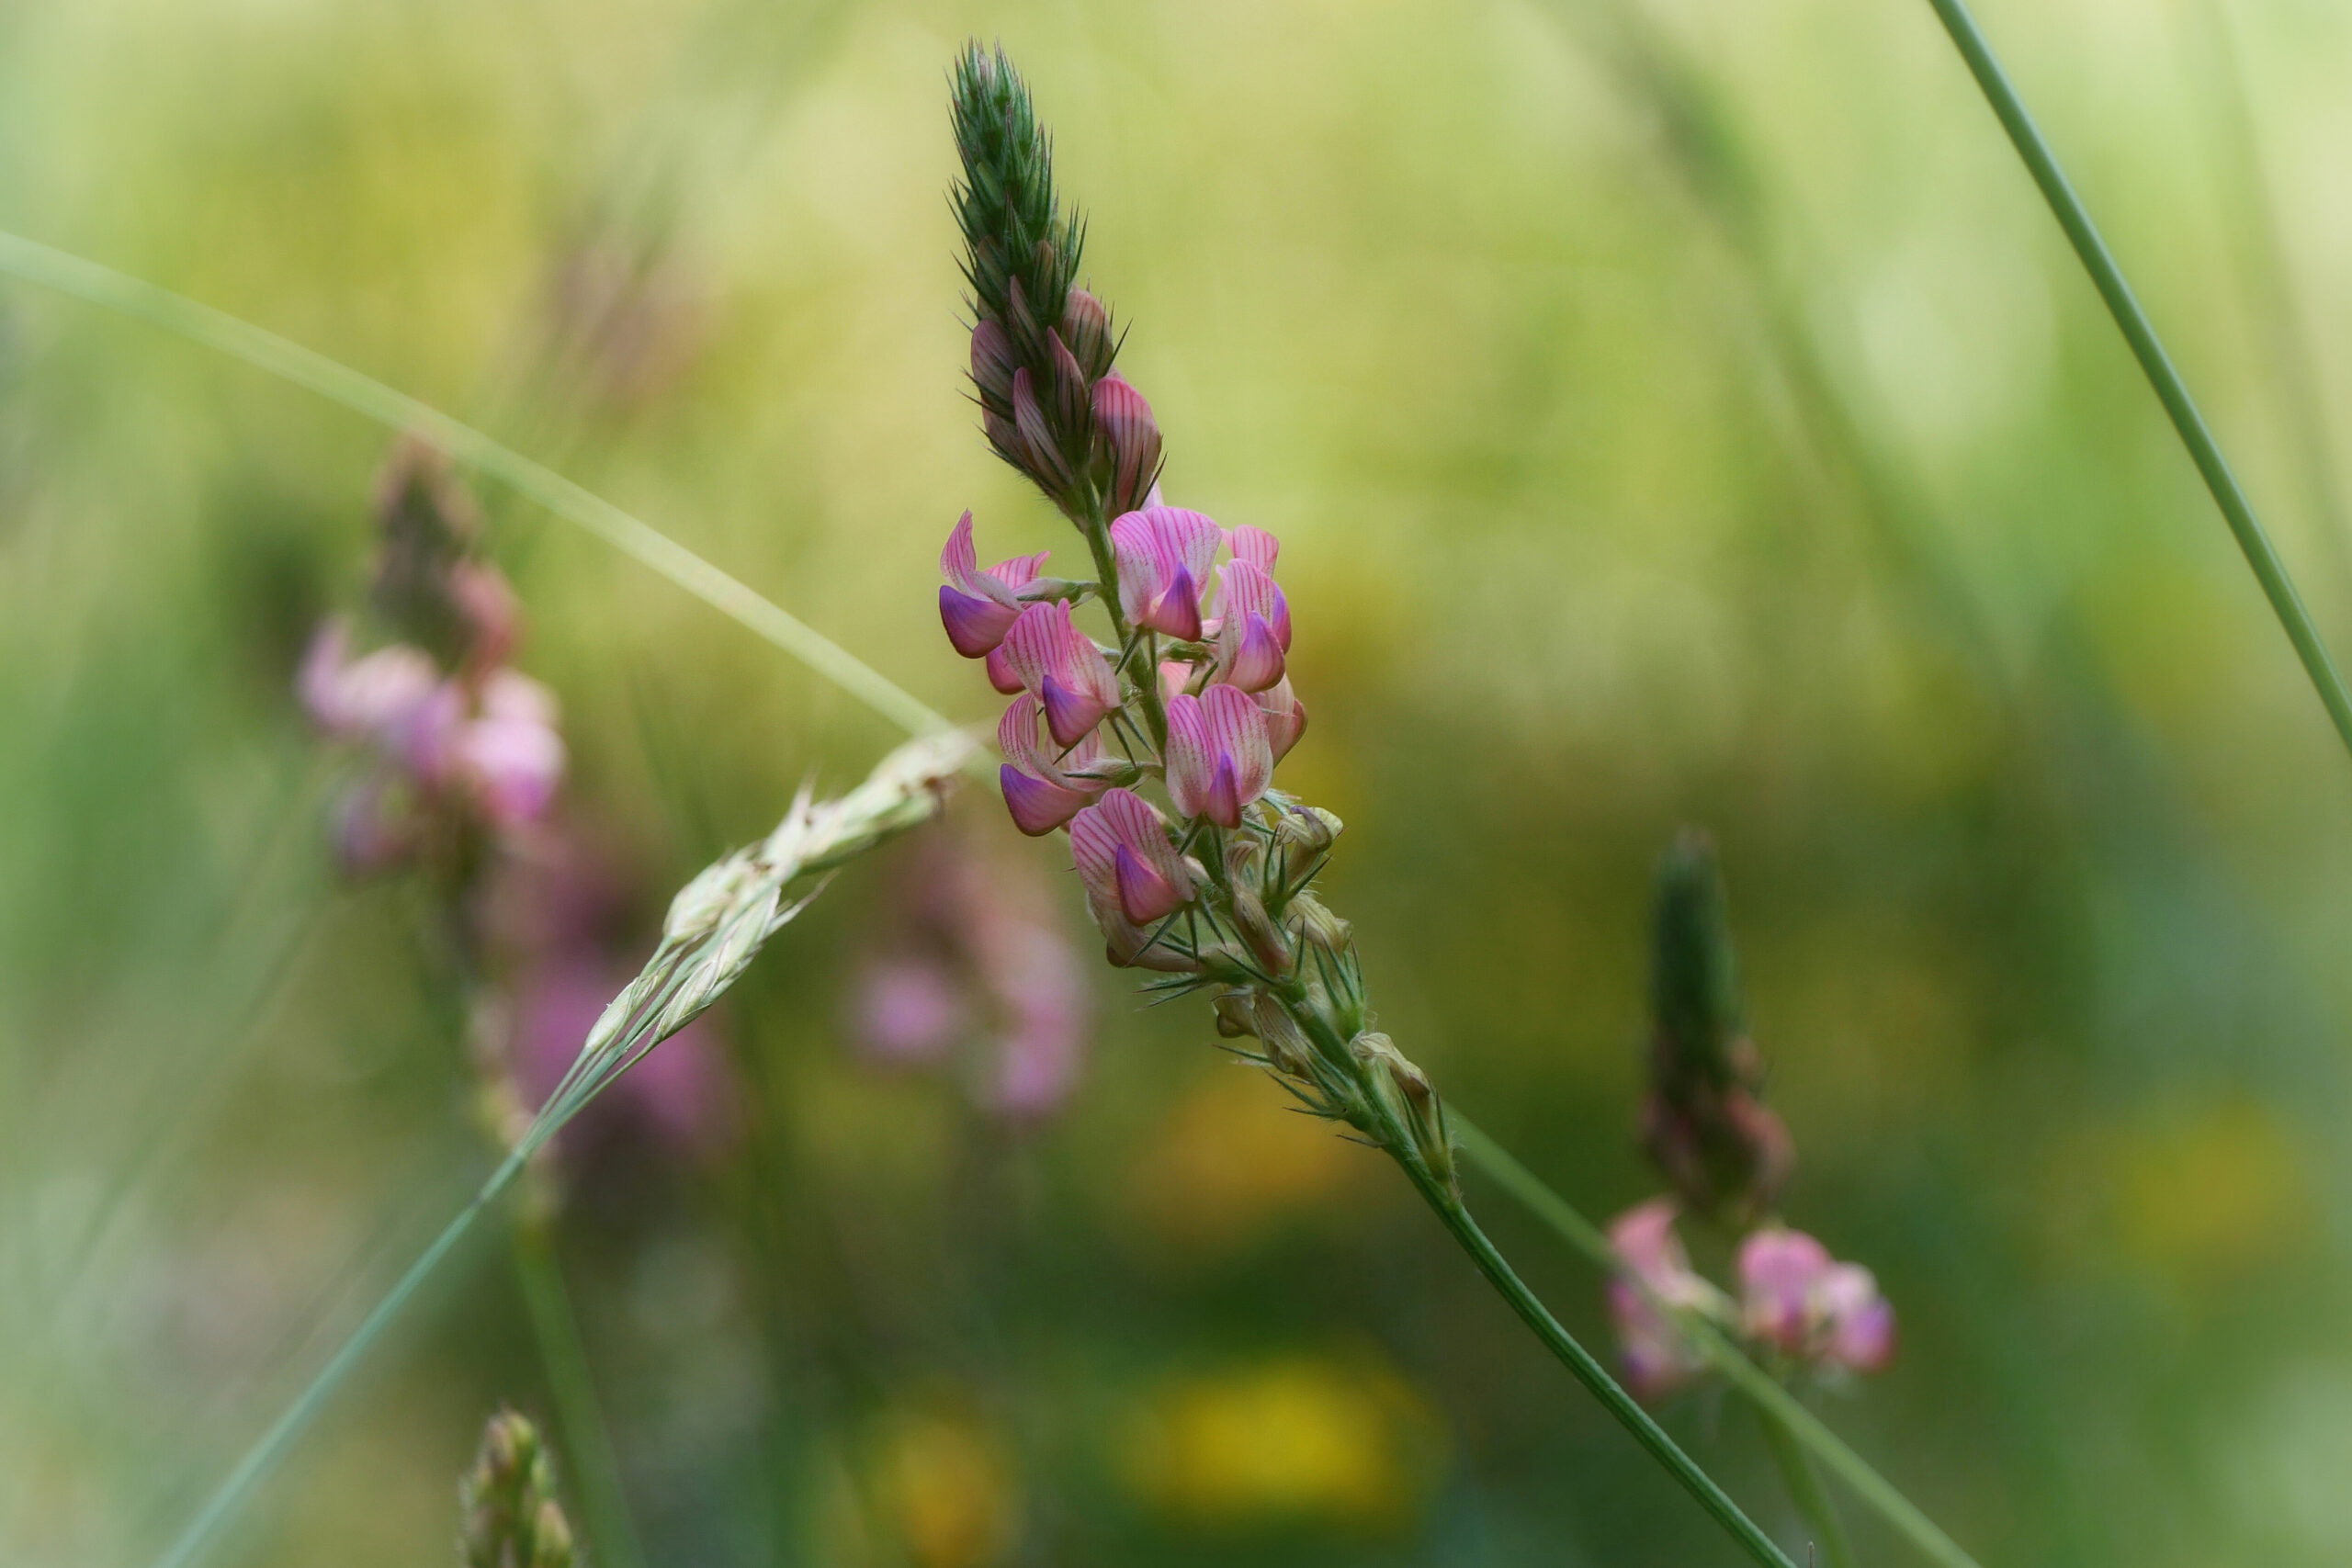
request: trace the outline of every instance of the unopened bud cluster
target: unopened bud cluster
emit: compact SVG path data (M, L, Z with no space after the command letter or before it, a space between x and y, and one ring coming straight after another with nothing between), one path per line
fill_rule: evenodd
M1762 1061L1745 1026L1724 888L1713 844L1702 831L1686 829L1671 845L1658 868L1652 968L1652 1032L1648 1053L1649 1090L1642 1110L1642 1145L1690 1212L1737 1226L1770 1211L1793 1167L1793 1148L1782 1121L1763 1103Z
M458 1553L463 1568L571 1568L577 1559L572 1530L556 1496L552 1461L534 1424L510 1409L502 1409L487 1422L474 1465L460 1483L461 1523Z
M1866 1267L1838 1261L1812 1236L1768 1220L1793 1164L1793 1147L1781 1120L1762 1103L1762 1066L1743 1018L1726 895L1713 845L1702 831L1684 829L1661 861L1657 880L1651 981L1653 1023L1642 1124L1643 1144L1673 1190L1623 1213L1610 1227L1624 1271L1608 1284L1608 1302L1629 1384L1645 1399L1671 1393L1706 1372L1708 1357L1684 1320L1694 1317L1738 1339L1777 1369L1835 1377L1878 1371L1894 1351L1894 1317ZM1739 1292L1728 1295L1695 1270L1676 1228L1686 1213L1741 1234L1735 1262Z
M954 196L974 299L970 367L990 445L1036 482L1081 531L1095 569L1091 581L1045 576L1045 553L979 567L969 512L954 525L942 554L941 617L950 643L1012 700L998 728L1003 795L1016 826L1034 837L1067 830L1075 867L1113 964L1161 972L1154 989L1214 993L1221 1032L1260 1041L1262 1061L1316 1112L1346 1122L1451 1186L1453 1164L1442 1107L1426 1077L1383 1035L1372 1032L1351 931L1308 891L1341 824L1272 787L1274 769L1303 735L1307 716L1288 679L1292 615L1273 575L1280 546L1272 534L1163 503L1158 490L1162 441L1146 399L1110 367L1117 344L1101 304L1072 286L1080 230L1057 212L1047 145L1023 85L1003 57L970 49L956 70L954 118L966 178ZM1110 638L1081 630L1077 610L1099 603Z

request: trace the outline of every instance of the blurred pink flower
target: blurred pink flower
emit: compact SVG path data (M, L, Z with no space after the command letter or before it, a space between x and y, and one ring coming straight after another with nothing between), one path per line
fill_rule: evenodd
M919 839L892 939L861 965L849 999L849 1027L869 1060L889 1066L935 1066L967 1041L980 1047L974 1094L985 1107L1018 1121L1050 1113L1067 1098L1081 1067L1091 1012L1083 965L1056 920L1050 892L1027 859L988 854L970 842L941 832Z
M1609 1226L1610 1238L1633 1277L1613 1277L1607 1285L1607 1305L1618 1337L1627 1382L1638 1397L1654 1400L1671 1393L1705 1370L1704 1356L1661 1307L1713 1314L1723 1308L1720 1292L1694 1270L1674 1226L1679 1213L1672 1199L1660 1196L1619 1215Z
M383 739L395 735L414 709L430 697L439 679L432 659L421 649L405 644L391 645L354 660L350 653L349 620L337 615L322 624L308 645L297 676L297 693L309 716L325 733L339 739Z
M1894 1344L1894 1317L1867 1268L1836 1261L1821 1243L1804 1233L1775 1225L1753 1233L1742 1243L1736 1261L1742 1293L1741 1317L1747 1334L1792 1358L1856 1372L1876 1371L1891 1359Z

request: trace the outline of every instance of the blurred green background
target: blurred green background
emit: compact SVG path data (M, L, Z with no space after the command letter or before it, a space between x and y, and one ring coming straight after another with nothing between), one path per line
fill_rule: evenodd
M1985 1564L2338 1563L2352 1554L2352 1165L2346 1162L2352 777L2193 471L1924 5L1856 0L1068 5L24 0L0 10L0 223L246 316L478 423L671 532L958 717L992 708L936 625L934 554L960 507L978 509L984 557L1076 543L984 448L963 395L944 73L965 37L1001 38L1029 75L1091 231L1084 275L1132 327L1122 359L1168 433L1170 498L1280 534L1311 728L1283 780L1348 819L1329 896L1355 921L1384 1024L1457 1103L1596 1216L1656 1190L1633 1146L1649 867L1679 823L1707 823L1724 851L1755 1024L1801 1156L1789 1218L1876 1270L1902 1321L1900 1361L1824 1414ZM1493 1300L1393 1172L1224 1064L1198 1007L1148 1011L1105 970L1084 1082L1045 1125L1004 1128L950 1075L876 1074L845 1042L843 989L906 869L854 867L763 959L719 1016L732 1132L690 1154L621 1123L569 1146L559 1243L638 1523L654 1564L1702 1563L1733 1551ZM290 671L315 619L359 596L385 430L146 327L0 284L0 1558L19 1568L142 1563L488 1168L452 1002L420 948L415 886L335 884L321 822L336 774L292 702ZM1984 17L2212 416L2326 629L2352 648L2352 515L2342 506L2352 14L2320 0L1986 1ZM635 870L640 925L711 852L765 829L800 779L854 780L892 736L775 650L562 523L487 489L492 546L532 617L522 664L564 700L573 812ZM486 1234L435 1284L250 1511L221 1561L368 1567L448 1561L456 1478L493 1402L548 1403L513 1269ZM1665 1419L1785 1540L1795 1528L1746 1410L1694 1397ZM1474 1178L1471 1198L1571 1326L1604 1343L1597 1280ZM1911 1559L1849 1506L1866 1562ZM978 791L954 814L1000 834Z

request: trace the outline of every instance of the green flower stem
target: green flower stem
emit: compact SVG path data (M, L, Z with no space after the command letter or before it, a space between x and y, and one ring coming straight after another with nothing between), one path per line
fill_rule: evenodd
M519 1284L545 1368L560 1428L589 1528L593 1561L605 1568L644 1568L645 1557L629 1513L618 1465L594 1388L588 1359L548 1224L541 1215L517 1215L514 1229L514 1252Z
M1815 1544L1827 1568L1856 1568L1856 1561L1842 1526L1809 1456L1786 1424L1770 1411L1757 1405L1758 1419L1794 1505L1812 1528Z
M2101 236L1962 0L1928 0L2056 219L2168 415L2234 536L2348 750L2352 750L2352 699L2292 581L2174 365Z
M1837 1437L1810 1410L1704 1320L1682 1314L1681 1325L1726 1379L1761 1412L1783 1427L1868 1506L1940 1568L1980 1568L1974 1560L1904 1495ZM1462 1152L1532 1213L1603 1270L1622 1275L1629 1272L1605 1234L1459 1111L1449 1111L1449 1122Z
M447 453L624 552L781 649L911 735L949 728L948 721L876 671L775 604L650 525L574 482L415 398L275 333L153 284L21 236L0 231L0 274L45 287L188 339L299 385L392 429L417 432ZM993 769L976 756L975 772L993 777Z
M1650 1416L1553 1315L1514 1271L1457 1197L1411 1151L1410 1139L1401 1127L1390 1127L1388 1152L1487 1279L1532 1332L1663 1468L1732 1536L1750 1558L1766 1568L1796 1568L1792 1562Z

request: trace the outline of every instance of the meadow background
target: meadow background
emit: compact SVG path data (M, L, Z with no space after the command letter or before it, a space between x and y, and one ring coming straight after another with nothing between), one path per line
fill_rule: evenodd
M993 555L1077 543L984 447L963 396L944 71L965 37L1001 38L1029 75L1091 231L1083 275L1133 328L1121 360L1167 431L1170 499L1280 534L1311 728L1283 779L1347 819L1329 897L1354 919L1384 1025L1463 1109L1597 1216L1657 1189L1633 1146L1650 865L1678 824L1708 824L1724 852L1756 1029L1801 1155L1789 1218L1875 1269L1903 1323L1899 1364L1826 1416L1986 1564L2338 1563L2352 1551L2352 1166L2346 1152L2352 781L2322 713L2158 409L1925 5L1894 0L1066 4L24 0L0 10L0 223L260 322L477 423L671 532L959 718L988 711L935 622L935 551L967 503ZM1104 971L1085 1080L1050 1122L1003 1127L951 1075L878 1074L846 1043L845 992L904 852L845 874L717 1014L723 1129L686 1145L621 1116L567 1134L560 1247L640 1530L655 1564L1702 1563L1733 1551L1491 1298L1396 1177L1217 1055L1202 1009L1146 1011ZM338 886L321 824L335 778L289 693L310 626L359 594L386 430L144 326L0 282L0 1558L24 1568L141 1564L485 1171L459 1035L401 880ZM2317 0L1986 0L1982 16L2172 345L2338 648L2352 648L2345 366L2352 361L2352 13ZM521 665L561 694L573 758L565 808L636 874L646 942L671 886L773 821L801 778L852 782L893 739L880 723L740 628L537 509L484 486L492 547L532 617ZM374 1568L448 1561L456 1479L492 1403L547 1404L511 1264L481 1236L343 1393L220 1561ZM1667 1422L1770 1526L1790 1520L1748 1412L1695 1398ZM1472 1201L1572 1328L1605 1342L1596 1279L1473 1177ZM1867 1562L1906 1551L1848 1507ZM981 792L954 814L1009 841Z

